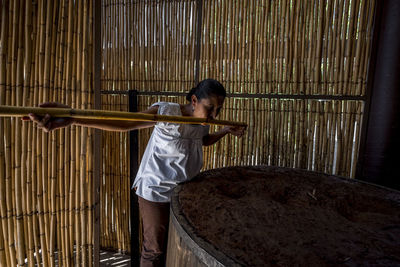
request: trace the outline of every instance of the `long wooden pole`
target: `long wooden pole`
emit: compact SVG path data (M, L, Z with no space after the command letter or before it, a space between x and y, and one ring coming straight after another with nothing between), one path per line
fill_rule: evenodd
M51 108L29 107L17 107L4 105L0 105L0 117L25 117L32 113L43 116L48 114L54 117L68 117L85 119L108 120L142 121L165 122L175 123L192 124L222 125L235 126L242 126L246 128L247 124L243 122L230 121L224 120L212 120L204 118L196 118L184 116L154 115L155 114L136 113L117 111L109 111L89 109L85 110L68 108Z

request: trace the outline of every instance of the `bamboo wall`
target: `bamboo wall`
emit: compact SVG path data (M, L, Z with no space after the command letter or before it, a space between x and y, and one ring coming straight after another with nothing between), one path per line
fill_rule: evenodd
M229 136L205 150L204 170L224 166L263 164L296 167L353 177L357 160L361 123L364 111L367 73L371 42L375 0L318 0L296 1L282 0L154 1L102 0L102 91L135 89L144 92L162 91L187 92L199 80L210 77L221 81L229 93L262 94L262 98L243 97L227 98L220 119L240 120L249 123L247 134L241 139ZM92 131L85 128L72 127L47 134L28 123L13 119L0 119L0 131L5 138L0 138L0 266L31 265L90 265L93 251L93 195ZM0 105L35 106L44 101L58 101L79 108L91 108L93 101L92 70L92 1L39 1L2 0L0 6ZM101 189L101 248L130 252L129 214L128 134L103 132L103 157ZM127 96L107 94L102 96L103 109L127 110ZM139 111L157 101L170 101L185 103L184 97L143 96L139 97ZM151 129L139 131L141 156L150 134Z
M112 1L103 0L103 9L105 20L103 27L103 57L105 69L102 78L103 90L126 90L135 89L141 92L187 92L196 84L196 79L214 78L222 82L229 93L246 94L261 94L264 98L242 97L227 98L220 119L247 121L249 125L247 133L241 140L229 135L213 146L205 148L204 169L236 165L249 165L264 164L308 169L354 178L358 153L361 124L365 105L367 72L371 45L375 0L314 0L300 1L238 0L134 1ZM139 111L158 101L185 103L184 97L140 95L139 100ZM146 129L139 132L139 156L143 153L152 129ZM202 17L198 16L201 3ZM212 126L212 131L219 129Z
M202 1L202 14L200 44L200 57L196 58L198 10L199 1L103 1L106 19L103 37L107 42L105 65L113 74L102 79L108 90L125 90L134 89L144 92L163 91L186 92L195 84L196 62L200 63L199 80L209 77L219 79L230 93L263 94L266 98L255 99L243 97L227 99L221 118L235 119L240 118L250 123L248 134L241 140L229 138L207 150L206 169L229 165L266 164L304 168L353 177L357 159L359 131L365 99L366 80L372 33L374 1L327 0L323 1L227 1ZM156 100L169 98L160 96L142 96L139 101L140 109L145 109ZM145 145L149 132L143 131L141 145ZM174 98L183 104L184 99ZM348 100L341 100L343 96Z
M207 169L227 165L267 164L272 165L302 168L350 177L354 177L358 152L361 121L364 105L368 62L371 44L374 1L204 1L203 10L204 17L203 24L200 61L201 71L200 80L211 76L221 80L231 93L280 94L288 96L283 99L267 99L263 100L237 99L232 103L227 102L228 110L233 109L232 114L238 114L250 123L249 133L232 148L233 140L229 138L208 151ZM326 96L355 96L353 100L318 100L320 94L322 99ZM304 100L290 99L299 95L306 95Z
M18 119L0 118L0 211L1 215L0 234L0 266L11 266L36 265L51 266L92 265L93 245L93 200L91 188L93 188L92 139L92 132L86 128L74 127L49 133L45 133L29 122L22 122ZM2 0L0 6L0 104L19 106L35 106L45 101L58 101L76 108L91 108L93 95L92 84L92 1L36 1Z
M117 250L124 253L130 252L130 233L129 229L130 217L130 197L129 156L129 148L128 135L125 131L116 133L103 131L102 136L102 154L103 158L102 171L102 178L100 190L100 205L101 219L100 242L101 248L114 251ZM103 95L102 100L102 109L107 110L127 111L127 97L123 96Z

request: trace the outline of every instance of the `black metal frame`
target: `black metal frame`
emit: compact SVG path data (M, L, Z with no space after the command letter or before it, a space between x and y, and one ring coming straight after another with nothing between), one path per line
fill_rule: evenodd
M229 98L246 98L255 99L253 98L262 99L277 99L300 100L333 100L367 101L367 96L362 96L340 95L302 95L280 94L257 94L235 93L228 93L227 96ZM186 96L187 93L181 92L171 92L149 91L144 91L131 90L127 91L101 91L101 94L122 95L129 95L129 91L135 91L137 96Z

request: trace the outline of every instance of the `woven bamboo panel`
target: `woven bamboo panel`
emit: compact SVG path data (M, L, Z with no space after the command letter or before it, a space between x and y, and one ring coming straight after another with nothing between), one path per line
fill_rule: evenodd
M0 201L1 205L0 258L0 266L40 265L47 266L67 266L76 265L91 266L93 253L93 204L92 189L93 185L92 142L92 132L86 128L74 127L49 133L37 129L32 123L22 122L18 119L0 119ZM0 1L0 104L19 106L36 106L43 101L59 101L77 108L92 108L92 98L92 3L87 1L16 1Z
M314 1L203 1L203 14L200 65L200 79L214 77L222 82L230 93L287 94L289 98L284 100L276 99L255 100L247 99L234 99L226 101L226 118L245 120L250 124L247 136L237 141L229 137L213 147L206 150L205 168L214 168L229 165L244 165L263 164L310 169L350 177L354 177L358 152L361 123L364 106L364 101L345 101L291 100L290 95L316 96L320 95L337 96L354 96L361 97L365 95L368 62L371 42L374 1L344 1L336 0Z
M103 53L104 67L103 90L122 90L135 89L141 92L188 92L195 83L197 72L200 80L207 78L214 78L222 82L229 93L286 95L286 98L227 98L220 119L245 121L250 125L246 134L241 140L229 135L213 146L204 149L204 170L223 166L263 164L308 169L354 178L358 152L361 125L365 103L361 98L365 96L367 73L370 52L375 1L354 0L294 1L287 0L271 1L203 0L199 37L197 29L199 23L198 10L200 1L135 1L105 2L106 23L104 24L103 37L106 48ZM139 110L144 110L157 101L168 101L186 104L184 97L155 96L139 96ZM143 154L152 129L147 129L139 131L139 156ZM318 99L318 96L336 96L336 100ZM354 100L340 100L341 96L354 97ZM212 127L211 132L219 128ZM197 59L197 48L200 53Z
M356 1L336 0L312 1L291 1L287 0L273 1L264 0L256 1L213 1L203 0L203 18L201 35L201 78L214 77L223 82L230 92L320 95L349 95L356 96L365 95L365 85L371 41L374 6L375 2L360 0Z
M242 140L228 137L212 147L205 150L205 169L232 165L264 164L311 169L354 178L359 144L359 138L364 105L364 101L315 100L307 99L298 100L290 99L290 95L297 96L349 96L360 97L365 96L366 76L371 42L374 1L281 1L203 1L202 11L203 15L201 33L200 80L209 77L215 78L221 81L229 93L285 94L289 99L227 99L224 112L220 115L222 119L247 121L250 125L247 135ZM144 109L156 101L170 98L157 96L151 97L142 96L139 101L140 109ZM133 87L143 91L165 91L164 87L150 86L145 88ZM151 2L152 8L161 9L176 2L167 3ZM141 136L142 153L150 132L142 131ZM142 57L137 59L144 66L153 59ZM142 82L146 83L150 78L142 75ZM186 92L192 87L188 86L178 92ZM154 29L149 26L148 30L159 32L158 28ZM185 103L184 98L180 99L174 98L181 103ZM235 155L232 160L230 154Z
M103 85L103 90L124 90L135 89L141 91L185 91L194 85L195 73L195 23L197 19L196 7L198 1L121 1L103 0L103 16L105 21L103 25L103 40L104 44L103 57L104 66Z
M129 230L130 214L130 190L129 167L129 140L127 132L112 132L104 131L102 134L102 154L103 158L102 173L102 179L100 189L100 206L101 220L100 243L102 248L115 251L126 253L130 251L130 234ZM103 95L102 100L102 110L109 110L126 111L128 97L119 95Z

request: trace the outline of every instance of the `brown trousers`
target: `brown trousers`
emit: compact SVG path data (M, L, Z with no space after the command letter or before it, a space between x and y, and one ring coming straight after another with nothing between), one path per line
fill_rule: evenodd
M167 242L168 236L169 214L170 203L151 202L140 197L138 197L139 207L143 229L143 239L140 263L140 267L155 266L165 266Z

